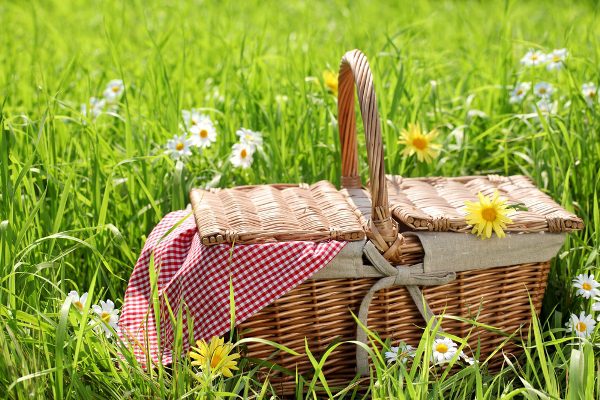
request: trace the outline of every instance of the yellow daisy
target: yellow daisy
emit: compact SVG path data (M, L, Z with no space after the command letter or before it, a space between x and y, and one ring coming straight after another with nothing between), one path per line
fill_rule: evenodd
M467 223L474 226L472 232L483 238L490 238L493 230L499 238L505 237L504 229L506 229L506 225L513 222L507 215L515 210L511 208L507 208L506 200L499 198L499 192L496 190L492 198L485 196L480 192L478 194L479 202L474 202L466 201Z
M416 124L409 123L408 130L403 129L401 133L402 136L398 143L405 145L403 152L404 155L411 155L416 154L419 161L430 162L439 154L440 145L433 143L439 133L435 129L427 133L424 133L418 123Z
M338 75L331 71L324 71L322 75L323 77L324 82L326 86L333 94L337 96L338 92Z
M197 347L193 347L189 355L193 360L190 364L197 366L215 376L221 374L226 377L233 377L232 370L238 370L237 361L241 356L237 353L230 354L233 347L232 343L224 343L224 339L215 336L208 342L199 339L196 343Z

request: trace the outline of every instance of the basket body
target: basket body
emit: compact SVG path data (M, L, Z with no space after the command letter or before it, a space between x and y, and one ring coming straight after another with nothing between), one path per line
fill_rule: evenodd
M247 357L268 359L289 370L309 375L312 368L304 349L306 337L311 352L317 357L323 354L332 343L356 339L356 323L350 311L357 315L360 304L367 291L375 284L378 278L338 279L305 282L239 326L242 336L259 337L281 343L298 352L302 356L294 357L284 353L273 354L272 346L252 343L247 350ZM439 315L445 314L475 319L479 322L499 328L508 334L516 333L517 339L527 335L531 313L530 298L537 314L540 310L546 286L550 262L509 266L485 270L461 272L455 281L441 286L424 288L423 293L433 312ZM424 321L404 286L379 291L370 306L368 317L368 328L395 343L402 340L414 346L418 344L423 332ZM474 350L480 347L482 359L491 354L507 337L456 320L444 319L442 325L445 331L463 338L469 337L469 346ZM325 364L324 373L329 384L345 386L356 376L356 345L346 343L332 352ZM272 373L269 380L283 393L293 393L295 385L293 376ZM503 353L517 355L520 349L512 340L503 345ZM490 363L492 368L503 361L501 356Z

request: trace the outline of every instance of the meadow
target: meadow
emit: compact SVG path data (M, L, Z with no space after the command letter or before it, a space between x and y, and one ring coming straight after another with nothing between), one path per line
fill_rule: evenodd
M223 2L201 1L8 1L0 2L0 393L7 398L268 398L277 394L252 365L241 358L233 377L205 376L186 356L168 368L144 369L117 339L90 325L95 311L87 305L82 316L66 299L70 291L88 292L93 304L109 299L120 309L127 283L148 234L167 212L186 208L191 187L227 187L246 184L316 182L325 178L339 186L340 152L336 121L336 99L326 81L328 71L336 73L342 54L357 47L370 58L382 121L387 170L403 176L451 176L485 174L525 174L568 210L584 219L585 229L570 236L552 264L543 310L524 345L525 354L492 374L476 362L452 374L430 367L426 356L411 364L378 362L365 393L351 389L324 394L338 398L498 399L600 398L600 327L579 338L566 325L572 314L596 314L593 299L578 295L572 281L580 274L600 274L600 105L595 87L600 83L599 9L595 2L358 1L288 2L267 1ZM181 135L182 111L195 109L211 118L216 135L208 147L188 147L180 158L174 136ZM438 131L439 154L429 163L402 154L401 131L414 122ZM262 133L263 144L246 168L231 156L241 127ZM531 51L549 54L557 48L567 51L555 69L522 60ZM300 381L297 398L316 397L315 386L323 384L326 378ZM368 176L365 151L359 163L364 182ZM425 338L419 349L428 347L432 338ZM550 83L541 95L539 83Z

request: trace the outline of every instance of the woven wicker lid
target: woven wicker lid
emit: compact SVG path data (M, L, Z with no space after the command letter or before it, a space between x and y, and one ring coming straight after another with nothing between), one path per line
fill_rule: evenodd
M582 229L584 224L580 218L564 209L549 196L538 189L528 177L520 175L507 177L495 175L481 176L468 176L452 178L439 177L427 178L405 178L387 175L387 183L390 205L394 217L403 225L402 229L419 230L467 232L471 230L471 226L466 223L465 201L477 201L478 192L490 196L497 190L502 198L507 199L507 203L512 206L518 206L516 212L511 215L512 223L508 225L506 230L510 232L565 232Z
M243 244L279 241L304 240L318 241L331 239L351 241L364 239L365 234L357 216L343 196L332 184L325 180L311 185L271 185L245 186L228 189L192 190L190 194L191 203L202 243L206 245L225 243L234 243Z

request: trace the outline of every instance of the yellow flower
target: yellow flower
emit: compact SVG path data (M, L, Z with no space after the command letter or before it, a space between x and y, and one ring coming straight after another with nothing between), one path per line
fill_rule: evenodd
M337 96L338 92L338 75L331 71L324 71L322 75L323 77L324 82L327 87L333 94Z
M231 343L224 343L224 339L215 336L208 342L199 339L196 343L197 347L193 347L189 355L193 360L190 364L197 366L215 376L221 373L226 377L233 377L232 370L238 370L237 361L241 356L237 353L230 353L233 347Z
M409 123L408 130L403 129L401 133L402 136L398 143L405 145L405 149L403 150L403 154L408 156L416 154L419 161L430 162L438 155L440 146L438 144L432 143L438 135L437 131L433 130L425 134L421 129L418 123L416 124Z
M497 189L492 198L485 196L480 192L478 194L479 202L474 202L466 201L467 219L467 223L474 226L472 232L483 238L490 238L493 230L499 238L505 237L504 229L506 229L506 225L513 222L507 215L515 210L506 207L506 200L500 199Z

